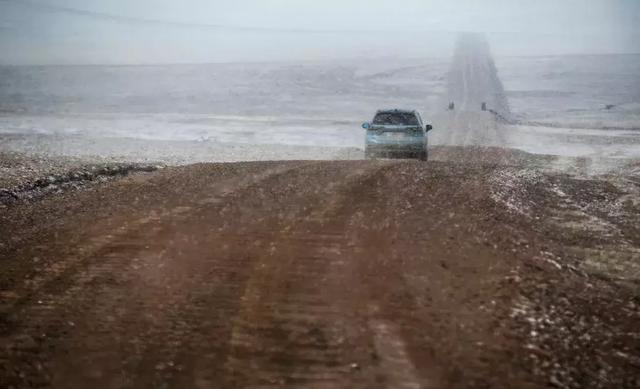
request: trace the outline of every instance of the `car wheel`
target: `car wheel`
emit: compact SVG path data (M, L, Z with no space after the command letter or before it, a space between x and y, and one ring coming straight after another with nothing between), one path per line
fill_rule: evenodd
M428 153L425 149L425 151L421 152L419 158L422 161L428 161Z

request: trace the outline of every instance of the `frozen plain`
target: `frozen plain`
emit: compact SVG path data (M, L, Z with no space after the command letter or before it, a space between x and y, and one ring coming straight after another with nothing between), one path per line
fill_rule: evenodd
M415 108L436 125L431 145L441 143L437 125L447 107L447 77L450 59L429 59L397 60L384 58L375 60L347 60L335 62L224 64L136 66L88 66L0 67L0 150L59 156L160 160L173 164L201 161L228 161L278 159L359 159L364 140L360 124L370 118L376 109L392 107ZM596 158L640 158L640 55L497 57L496 63L511 109L513 123L505 124L507 137L497 142L489 140L489 144L510 147L533 153Z

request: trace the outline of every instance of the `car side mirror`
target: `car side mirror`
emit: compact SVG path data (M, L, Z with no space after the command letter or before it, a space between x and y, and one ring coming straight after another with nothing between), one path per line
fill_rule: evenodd
M432 125L428 124L427 126L426 124L426 131L428 132L432 130L433 129Z
M366 130L370 129L371 126L370 123L367 122L362 124L362 128Z

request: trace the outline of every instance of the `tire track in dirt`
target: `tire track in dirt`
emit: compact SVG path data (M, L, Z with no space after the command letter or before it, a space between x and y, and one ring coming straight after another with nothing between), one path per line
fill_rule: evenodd
M203 184L186 198L174 197L164 205L166 214L148 219L144 225L105 243L98 256L85 259L84 267L65 275L54 289L37 291L50 293L45 305L29 299L15 312L13 332L2 340L11 347L2 362L3 383L19 386L89 387L247 387L284 385L300 387L437 387L451 384L449 353L466 362L478 353L445 336L460 323L475 323L474 332L458 328L453 332L468 345L487 335L487 314L470 307L489 304L466 292L464 270L456 277L437 258L447 257L447 266L475 269L479 290L496 282L496 276L485 277L484 268L496 258L489 249L479 249L480 259L466 265L467 258L449 247L450 233L462 240L466 232L447 225L460 223L449 217L451 208L469 215L467 192L475 192L471 204L487 196L482 183L489 171L453 171L443 165L414 162L359 162L318 163L266 168L243 186L241 177L225 179L234 185ZM207 174L203 167L193 167L200 177ZM446 308L448 304L465 307L459 310ZM501 275L504 269L494 264L495 272ZM482 245L474 240L464 247ZM443 354L434 353L435 343Z
M80 206L88 216L66 216L69 221L36 241L40 249L18 249L10 267L16 274L29 274L31 255L44 251L64 264L60 271L43 269L37 289L17 280L5 290L14 293L13 304L3 311L0 355L0 387L543 387L548 378L537 376L526 358L535 349L527 348L532 340L513 330L514 322L531 318L523 301L537 303L537 284L568 276L577 286L577 274L530 273L541 266L536 256L558 243L544 234L547 225L534 218L541 209L556 213L558 204L574 210L589 198L580 193L582 188L610 190L595 183L567 181L555 194L537 186L517 169L476 163L458 164L414 161L277 162L244 165L198 165L153 173L154 180L113 182L70 198L94 206L98 215L106 215L88 229L92 207ZM596 332L613 325L606 318L592 314L584 301L608 303L607 298L593 297L585 286L575 298L594 324L589 333L605 351L606 336ZM618 242L624 234L630 237L635 228L625 219L614 218L609 221L621 231L607 238ZM141 193L156 193L162 201L139 210L132 199ZM622 378L627 365L615 361L632 354L623 347L606 361L619 370ZM633 211L627 192L610 199L620 210ZM591 344L579 336L584 327L577 326L570 335L585 349ZM527 275L538 281L525 291L519 285ZM86 257L74 257L84 246L96 247ZM562 354L569 367L579 354ZM556 201L561 191L572 196L566 203ZM573 323L571 318L549 316L558 323ZM505 200L513 209L524 209L524 214L513 214L503 204ZM118 210L112 214L99 213L104 206ZM544 287L564 297L561 287ZM533 174L539 180L550 180L544 173ZM624 340L633 335L617 334L615 339ZM539 347L555 343L545 337ZM542 204L537 195L555 204ZM615 305L631 311L631 305Z
M110 231L94 237L76 247L73 253L67 255L64 261L57 261L35 277L29 279L24 285L24 289L16 291L3 296L3 306L7 308L12 305L18 305L25 299L30 299L42 289L55 283L58 279L66 277L82 268L82 262L88 258L101 257L112 243L125 239L127 235L134 234L147 227L162 220L180 216L191 211L192 207L179 205L171 209L155 211L138 219L127 221L120 225L109 226ZM230 193L226 188L233 185L235 190L240 190L249 185L254 185L274 175L286 174L290 167L286 167L278 169L270 169L260 175L253 175L249 178L240 179L235 182L223 184L217 189L212 189L208 198L202 201L215 201L216 197ZM21 295L21 299L16 298Z
M500 285L512 268L487 242L491 237L479 226L488 222L473 218L493 211L493 203L487 200L489 189L486 184L494 169L471 169L423 170L417 165L405 165L401 168L393 169L366 192L355 195L362 200L354 211L359 217L350 232L357 248L355 266L362 279L367 279L370 325L377 343L380 362L394 367L395 374L379 378L389 387L449 387L461 379L459 366L465 365L463 381L470 386L495 386L490 377L510 377L512 383L519 382L521 373L506 366L487 366L483 362L497 357L503 352L488 345L504 344L505 340L495 329L504 306L509 306L510 290ZM494 373L481 377L473 372L496 368ZM458 337L455 346L444 339L453 333ZM394 196L388 196L388 188L394 188ZM503 227L491 226L494 233Z
M170 221L170 226L156 225L152 228L145 228L143 232L129 236L122 242L108 246L110 252L104 265L96 265L88 272L94 281L98 274L116 275L120 268L124 270L114 285L107 285L95 303L95 308L89 308L89 317L75 318L71 322L95 322L99 328L83 328L79 323L73 330L75 335L69 343L74 344L74 338L83 339L86 333L98 332L111 335L102 340L93 336L100 346L89 350L80 342L67 353L74 355L90 355L99 349L100 353L90 360L83 370L89 373L89 377L77 375L78 362L74 357L70 363L59 360L52 370L57 372L56 382L58 386L82 387L94 380L105 375L115 379L114 385L122 384L123 377L117 374L118 370L130 371L128 380L135 386L171 381L179 371L191 367L180 364L178 341L187 333L203 333L203 329L198 327L203 315L208 313L200 300L207 300L212 296L228 295L228 299L216 299L211 302L216 309L229 314L220 321L228 321L235 307L239 283L230 281L210 288L202 278L191 275L190 282L186 283L182 280L172 280L165 273L175 273L177 269L169 263L173 254L186 259L207 256L201 251L187 248L184 252L174 252L163 247L163 241L180 242L180 236L168 237L177 232L190 240L194 247L203 246L210 240L216 240L218 233L214 230L207 239L196 238L203 233L180 222L185 218L175 214L163 220ZM187 264L188 270L182 270L176 277L187 276L191 273L229 273L228 265L241 273L243 265L223 256L219 269L203 259ZM212 201L210 196L200 202L209 206L199 209L201 213L213 215L230 206L230 201L237 201L242 192L234 191L229 197ZM125 344L124 349L131 348L127 356L117 352L113 355L113 347L107 344L112 337L119 338L136 332L140 333L133 347ZM288 172L288 177L274 175L265 181L256 182L246 191L253 193L263 187L271 187L270 181L287 181L294 172ZM143 268L143 279L127 270L125 252L129 255L138 251L144 252L145 256L134 256L133 267ZM160 289L176 282L180 283L171 287L184 289L187 297L176 299L175 291L164 295ZM59 304L63 306L74 304L75 292L91 285L84 284L75 288L68 299L58 300ZM217 375L205 374L208 369L196 369L200 384ZM241 216L242 225L233 225L241 230L251 223ZM150 316L147 321L132 316L141 313ZM181 208L180 215L187 215L189 210ZM161 307L153 307L158 300L162 301ZM199 347L194 344L184 345L192 349ZM224 354L224 350L218 350L217 358ZM308 173L297 172L304 178ZM340 182L339 177L334 177L335 182ZM217 347L211 347L208 352L212 352ZM137 302L133 308L131 302ZM109 314L110 309L116 314Z
M101 223L103 230L82 242L35 277L11 292L3 302L3 316L12 322L22 322L28 325L18 334L4 333L1 343L12 344L11 354L20 358L28 358L36 343L47 344L55 341L55 335L79 334L83 333L81 324L86 318L84 313L79 317L73 317L69 311L75 311L74 306L80 307L89 312L98 309L98 314L91 321L94 328L84 328L85 331L99 330L103 334L109 333L112 325L121 319L136 322L131 317L122 319L116 314L121 304L128 300L144 301L145 296L140 295L133 299L131 294L142 289L134 287L139 281L153 290L162 287L162 263L158 264L168 253L166 242L157 238L171 232L164 226L189 217L196 210L179 202L177 206L159 210L138 218L130 219L123 224ZM273 176L284 175L289 171L299 167L286 164L275 168L267 168L261 173L220 182L216 187L206 191L203 201L211 201L257 185ZM77 362L67 366L51 366L38 362L32 367L40 371L50 368L58 372L58 380L67 373L72 377L81 377L77 373ZM144 280L130 275L131 269L138 270L142 268L152 269ZM112 366L114 371L118 370L122 354L107 361L103 359L104 366ZM143 337L163 339L152 327ZM140 305L128 313L135 315L149 307ZM86 372L100 378L102 372L93 372L90 366ZM102 344L103 349L108 349L109 337ZM144 254L136 258L136 252Z
M352 376L363 363L362 356L354 352L360 348L353 340L362 338L362 324L346 302L350 299L348 288L352 285L345 262L353 248L343 231L351 214L352 198L350 188L364 186L384 173L385 167L357 170L345 177L337 187L301 218L297 217L288 220L262 259L257 262L242 299L242 309L234 323L231 339L232 348L226 367L234 375L240 372L239 387L268 384L292 384L298 386L311 386L344 387L348 381L350 386L367 386L359 375Z

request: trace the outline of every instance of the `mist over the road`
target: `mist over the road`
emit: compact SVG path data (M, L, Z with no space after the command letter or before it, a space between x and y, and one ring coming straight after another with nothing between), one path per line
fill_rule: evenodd
M462 34L457 42L456 48L448 76L448 101L456 104L458 110L467 111L477 111L485 104L486 109L490 109L508 118L511 114L504 88L498 74L489 44L483 36L478 34Z

